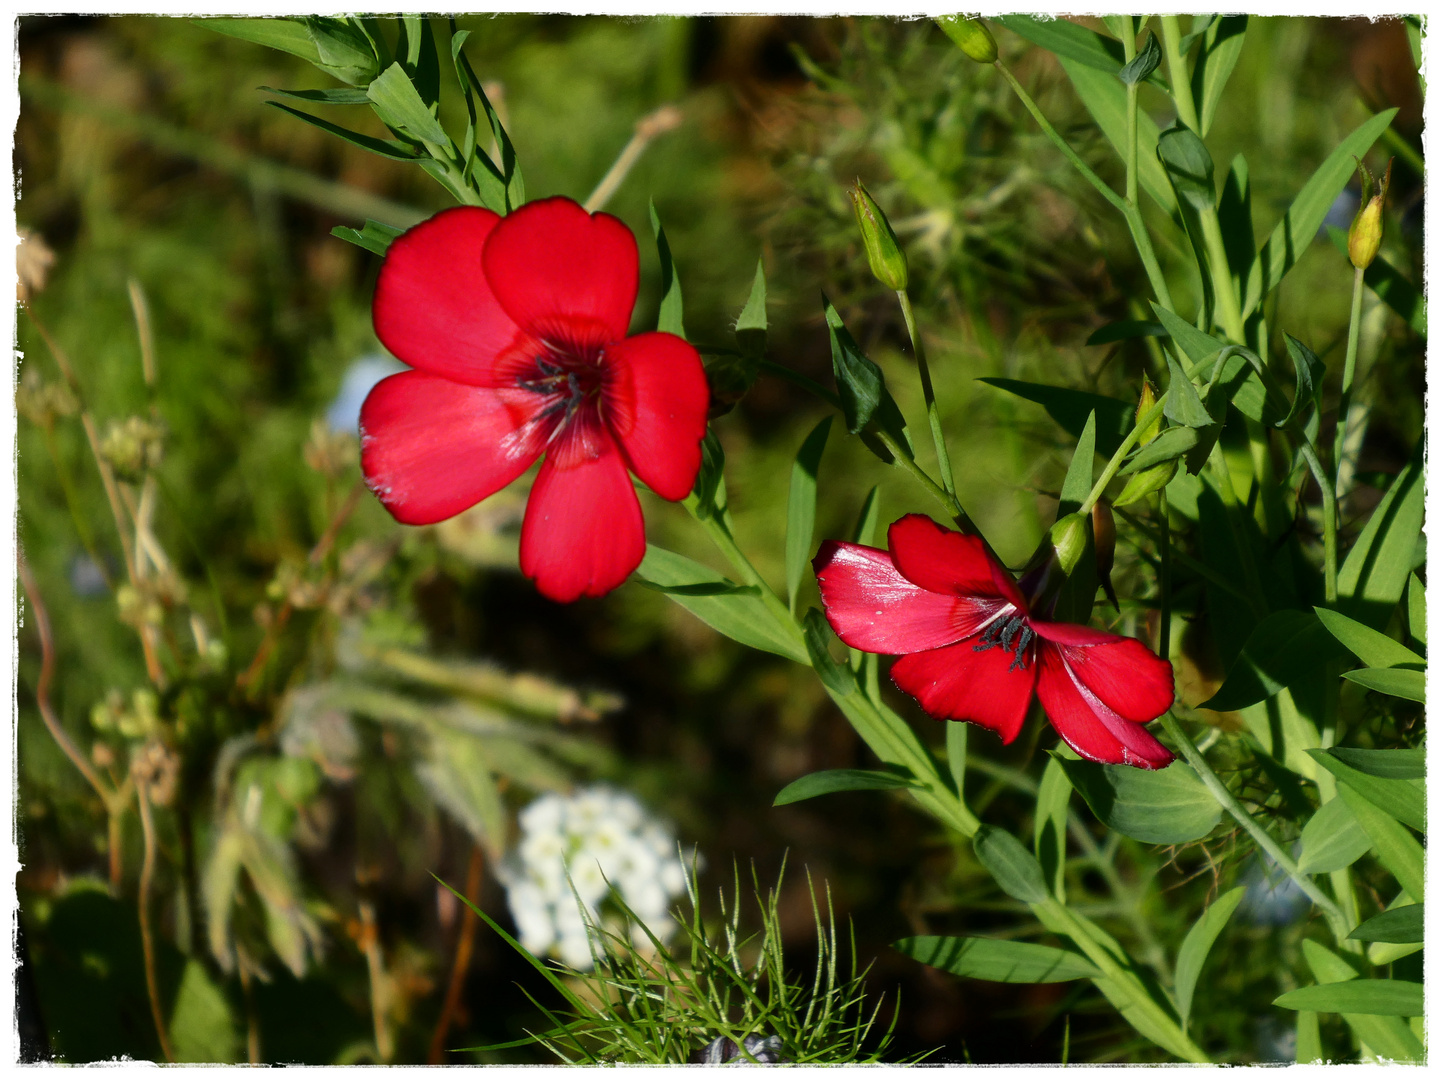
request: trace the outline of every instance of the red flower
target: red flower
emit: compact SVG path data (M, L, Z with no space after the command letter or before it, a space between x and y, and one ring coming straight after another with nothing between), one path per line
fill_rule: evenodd
M623 581L645 555L644 523L629 471L665 500L682 500L691 490L699 467L709 396L700 356L685 340L665 332L626 336L638 289L638 251L633 233L614 216L587 212L568 198L531 201L505 218L474 206L446 210L394 240L380 272L374 303L375 332L390 351L415 370L394 374L373 388L361 412L361 462L367 485L399 522L431 524L459 513L511 483L544 453L526 511L520 539L520 568L545 596L558 601L605 594Z
M1028 599L980 538L947 530L923 515L911 514L893 523L889 530L890 551L834 541L825 541L813 563L830 625L845 644L871 653L900 654L890 670L893 681L935 718L971 721L998 733L1007 745L1017 737L1035 691L1060 736L1085 759L1157 769L1169 765L1174 756L1142 727L1169 708L1174 698L1172 667L1137 640L1033 616Z

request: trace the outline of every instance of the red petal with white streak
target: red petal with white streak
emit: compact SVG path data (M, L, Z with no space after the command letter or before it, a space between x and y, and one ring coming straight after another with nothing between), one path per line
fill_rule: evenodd
M638 566L645 553L644 526L639 504L623 458L602 426L596 425L600 456L577 460L565 467L557 464L565 455L549 454L533 485L522 528L520 546L520 568L544 596L559 602L570 602L581 596L601 596L618 586Z
M910 514L894 522L889 529L890 551L897 570L911 582L932 592L1003 599L1013 604L1022 612L1029 609L1009 573L987 550L981 538L946 529L924 515Z
M1017 737L1026 716L1036 679L1035 664L1012 668L1015 655L998 647L977 651L969 641L956 645L900 657L891 667L891 678L899 688L915 697L927 714L938 719L964 720L976 723L997 733L1007 745Z
M869 652L887 654L917 653L950 644L972 635L1000 604L926 591L899 574L887 552L870 547L833 541L823 542L813 563L826 615L837 635L849 646Z
M637 335L607 346L604 351L605 379L602 394L602 417L623 451L632 471L660 497L674 501L682 499L692 490L701 461L701 442L705 433L709 403L709 387L698 351L683 339L670 333L654 332Z
M1174 701L1174 678L1171 664L1157 656L1139 640L1092 630L1081 625L1032 621L1031 626L1039 637L1053 643L1063 653L1070 670L1083 685L1117 714L1132 722L1149 723L1169 709Z
M500 218L490 210L474 207L457 207L440 213L393 240L378 277L372 309L377 336L394 355L417 370L470 385L496 387L513 385L516 371L524 367L539 349L501 307L488 283L482 267L482 249Z
M544 425L527 424L538 410L540 398L524 390L497 390L466 386L415 370L387 377L374 387L363 404L360 419L362 472L369 488L400 523L415 525L429 524L454 516L509 484L536 460L544 446Z
M1101 763L1130 765L1148 769L1164 768L1174 760L1174 755L1138 723L1129 721L1110 708L1080 681L1066 663L1066 649L1042 643L1038 649L1039 659L1038 695L1052 724L1064 740L1084 758Z

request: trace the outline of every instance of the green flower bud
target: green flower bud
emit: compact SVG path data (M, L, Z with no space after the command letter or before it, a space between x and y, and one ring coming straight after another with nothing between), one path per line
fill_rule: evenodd
M1384 233L1384 220L1383 213L1393 166L1393 157L1380 184L1378 192L1371 196L1374 180L1361 162L1362 182L1362 208L1353 221L1348 235L1348 253L1353 266L1363 271L1369 267L1377 255Z
M1138 501L1153 493L1166 487L1174 476L1178 467L1178 458L1134 474L1129 480L1126 486L1114 502L1115 507L1122 507Z
M1136 411L1136 424L1153 408L1156 401L1155 389L1146 377L1142 377L1142 391ZM1157 437L1160 431L1162 414L1157 413L1151 422L1140 434L1138 440L1138 445L1143 446L1147 444Z
M1067 576L1072 574L1085 552L1089 538L1087 526L1088 520L1087 514L1073 513L1058 520L1052 527L1049 533L1048 540L1059 568Z
M906 258L884 213L858 179L856 186L849 191L872 272L877 279L888 288L897 292L908 288L908 266Z
M940 27L968 57L979 63L986 64L994 63L998 58L998 51L995 40L984 24L978 19L971 19L957 14L937 17L936 22Z

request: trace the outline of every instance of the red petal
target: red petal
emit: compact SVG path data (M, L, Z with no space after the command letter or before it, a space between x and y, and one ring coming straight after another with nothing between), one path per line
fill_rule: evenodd
M638 251L633 233L618 218L602 213L591 215L569 198L557 197L528 203L500 221L484 246L483 259L486 276L505 311L532 336L559 344L599 346L625 338L638 289Z
M663 499L681 500L692 490L701 460L700 442L704 438L709 401L708 385L699 353L681 337L653 331L607 345L604 354L606 376L602 398L603 418L622 449L632 471Z
M1031 699L1036 677L1035 664L1012 668L1015 656L999 648L992 648L977 652L969 642L901 657L891 667L891 678L899 688L915 697L928 714L938 719L965 720L976 723L997 733L1007 745L1016 738L1023 724Z
M1161 659L1137 639L1105 633L1074 624L1033 622L1031 626L1039 637L1055 643L1062 652L1070 669L1083 685L1111 709L1127 720L1138 723L1149 723L1170 708L1174 701L1174 676L1171 664Z
M991 615L997 604L926 591L898 574L888 553L871 547L825 540L813 563L827 617L836 634L849 646L869 652L889 654L919 653L953 643L973 634L980 623Z
M548 456L533 485L522 528L520 547L520 568L547 598L568 603L582 595L601 596L618 586L639 564L645 553L644 526L639 504L622 456L601 428L604 450L598 456L561 468L554 454Z
M894 522L889 528L889 547L897 569L910 581L932 592L1005 599L1022 611L1028 610L1023 598L1006 569L991 555L981 537L962 534L943 527L924 515L910 514Z
M493 390L459 384L415 370L387 377L373 388L362 407L360 422L362 471L368 486L399 522L414 525L430 524L454 516L509 484L529 467L543 449L545 432L541 425L526 425L536 411L536 396L521 390Z
M416 369L459 382L481 386L513 385L513 368L525 363L537 349L498 303L483 273L481 254L485 241L500 218L490 210L474 207L457 207L440 213L393 240L380 271L373 304L374 327L378 337L395 356Z
M1039 667L1038 694L1051 722L1066 743L1086 759L1111 764L1124 764L1149 769L1163 768L1174 760L1174 755L1137 722L1131 722L1112 710L1076 678L1066 663L1066 650L1042 645L1039 649Z

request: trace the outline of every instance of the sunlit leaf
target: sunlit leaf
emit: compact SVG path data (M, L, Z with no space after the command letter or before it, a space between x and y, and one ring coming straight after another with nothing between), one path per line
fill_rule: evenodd
M772 805L777 806L786 805L831 793L849 791L892 790L918 786L913 778L894 772L884 772L875 770L838 769L818 772L810 774L790 783L777 794Z
M905 955L931 966L959 976L1006 983L1051 983L1101 977L1101 971L1086 958L1070 951L1032 943L998 939L970 937L919 936L897 940L892 946Z
M1103 765L1095 762L1057 758L1074 786L1101 822L1123 835L1151 844L1180 844L1200 839L1212 831L1220 819L1222 809L1191 767L1179 761L1163 769L1153 771L1120 765Z

